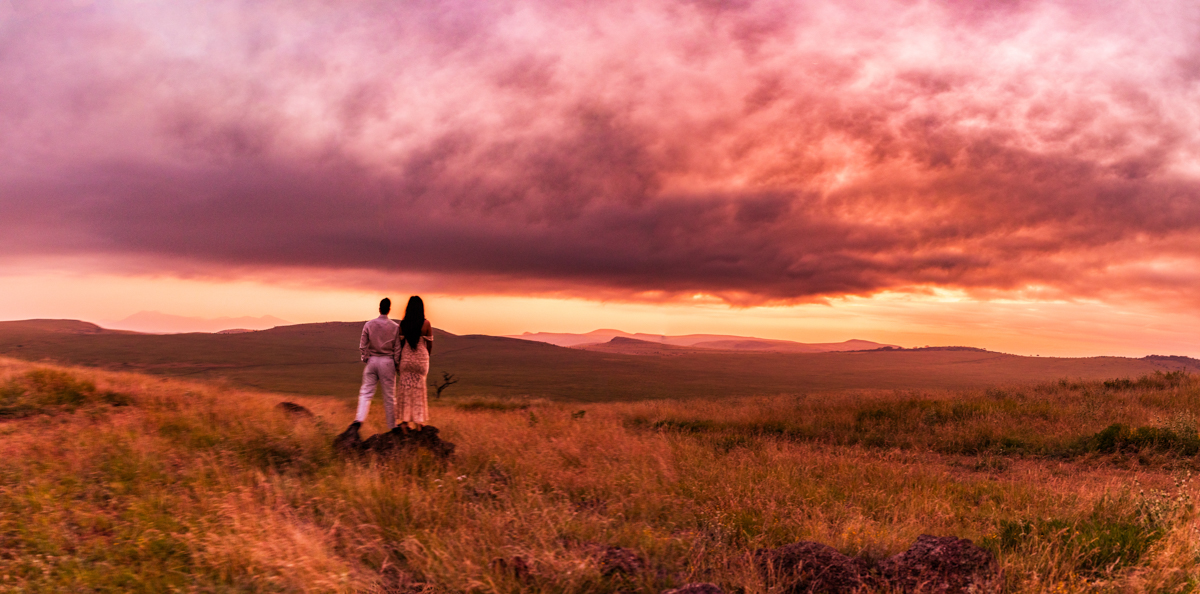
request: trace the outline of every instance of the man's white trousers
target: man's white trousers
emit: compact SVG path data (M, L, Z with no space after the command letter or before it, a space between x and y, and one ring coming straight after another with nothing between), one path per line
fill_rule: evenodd
M367 360L363 375L356 418L360 423L365 421L377 384L382 382L382 388L387 427L388 431L395 426L395 366L391 357L373 356Z

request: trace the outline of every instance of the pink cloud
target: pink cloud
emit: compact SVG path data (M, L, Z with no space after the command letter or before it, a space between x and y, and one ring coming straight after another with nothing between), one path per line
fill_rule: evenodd
M17 2L0 24L1 151L13 156L0 166L0 253L10 257L101 253L115 260L152 257L165 272L322 268L431 275L462 291L513 291L537 286L567 293L667 297L707 292L741 304L936 287L987 294L1033 292L1062 296L1187 295L1194 289L1200 218L1198 9L1186 4L1114 3L1102 9L1049 2L975 4L892 2L537 2L213 2L202 4L98 0L91 4Z

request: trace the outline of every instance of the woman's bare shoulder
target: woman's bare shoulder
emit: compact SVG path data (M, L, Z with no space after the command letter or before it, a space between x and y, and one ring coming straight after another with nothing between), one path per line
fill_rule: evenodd
M422 333L429 336L432 336L432 326L430 320L426 319L423 324Z

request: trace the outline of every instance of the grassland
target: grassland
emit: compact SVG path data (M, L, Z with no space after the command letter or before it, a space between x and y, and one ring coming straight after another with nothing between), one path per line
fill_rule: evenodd
M314 419L295 419L273 408L284 396L186 380L0 359L0 592L655 592L690 581L709 581L750 594L767 592L751 563L752 551L805 539L821 541L850 554L879 557L903 550L921 533L968 537L996 551L1010 592L1190 592L1200 582L1198 524L1189 472L1195 470L1200 379L1180 372L1109 381L1060 381L965 390L845 391L803 396L595 403L474 396L436 404L433 418L459 453L446 463L418 454L391 460L342 460L329 445L353 413L350 399L287 396L317 413ZM602 575L595 553L597 546L624 546L645 559L646 568L631 574ZM379 430L377 410L365 433ZM513 571L518 556L530 570Z
M584 402L676 398L720 398L811 394L856 389L971 389L1003 384L1030 384L1063 378L1082 379L1130 378L1183 368L1200 373L1195 361L1167 361L1112 357L1078 358L1024 357L989 352L933 351L827 353L808 354L689 352L676 356L647 356L583 351L528 341L488 336L458 336L438 331L431 378L450 371L460 379L446 394L461 397L512 396ZM259 332L228 335L206 334L150 335L102 330L86 323L61 320L0 322L0 355L28 360L223 382L245 389L352 398L357 394L362 368L356 351L362 322L336 322L287 326Z

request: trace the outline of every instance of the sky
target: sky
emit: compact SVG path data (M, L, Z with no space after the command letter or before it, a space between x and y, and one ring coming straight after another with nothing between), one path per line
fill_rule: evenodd
M0 0L0 320L39 317L117 320L143 310L204 317L275 316L296 322L367 319L381 296L424 295L434 323L453 332L586 331L603 327L652 333L723 333L819 342L856 338L914 346L954 343L1043 356L1200 354L1200 6L1185 2L636 0L359 1L353 0Z

